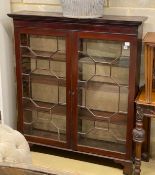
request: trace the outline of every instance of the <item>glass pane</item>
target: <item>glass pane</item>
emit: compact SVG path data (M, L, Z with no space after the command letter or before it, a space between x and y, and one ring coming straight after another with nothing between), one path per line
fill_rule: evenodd
M78 83L78 144L80 145L104 149L112 151L125 152L126 136L127 113L128 109L128 91L129 69L130 43L128 42L109 41L103 40L99 40L81 39L79 43L79 49L78 72L79 76Z
M51 139L64 142L66 139L66 47L65 38L57 36L55 37L49 36L31 35L21 34L21 60L23 87L23 93L24 115L24 133L30 135Z

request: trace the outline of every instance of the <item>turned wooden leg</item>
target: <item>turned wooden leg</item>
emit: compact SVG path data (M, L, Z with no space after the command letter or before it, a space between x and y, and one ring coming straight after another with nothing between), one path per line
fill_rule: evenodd
M136 145L134 146L136 146L135 153L135 164L134 175L140 175L141 169L141 159L142 143L144 142L145 138L145 132L143 128L143 115L144 117L143 111L141 107L137 105L137 109L136 122L136 127L133 131L133 141L134 141Z

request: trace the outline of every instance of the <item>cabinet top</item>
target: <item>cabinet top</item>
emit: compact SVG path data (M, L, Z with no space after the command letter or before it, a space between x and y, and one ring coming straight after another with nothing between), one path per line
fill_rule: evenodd
M154 45L155 47L155 32L148 32L145 36L143 42L145 43L149 43Z
M106 24L121 25L134 26L141 25L147 18L148 17L136 16L124 16L106 15L102 16L104 17L90 19L86 19L70 18L63 17L62 13L52 12L42 12L25 11L21 11L13 13L7 15L15 20L21 20L38 21L51 21L62 22L77 23L94 24Z
M153 90L151 94L152 98L152 102L150 103L147 102L146 95L145 87L142 87L141 90L140 90L138 95L135 101L136 103L137 104L146 106L155 107L155 93Z

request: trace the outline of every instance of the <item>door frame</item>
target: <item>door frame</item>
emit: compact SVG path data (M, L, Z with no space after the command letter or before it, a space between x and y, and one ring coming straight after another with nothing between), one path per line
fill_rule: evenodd
M71 134L70 136L71 130L71 81L71 75L70 71L71 67L71 40L70 33L66 31L48 28L30 27L23 27L25 28L19 27L15 27L14 31L15 37L15 45L16 63L16 67L17 87L17 96L18 102L17 100L18 110L18 116L17 127L19 131L23 134L30 143L34 143L40 145L47 145L51 146L52 145L58 147L66 148L70 148L71 143ZM22 34L28 34L46 36L62 36L66 38L66 142L61 142L47 138L46 138L24 134L23 127L23 119L24 115L23 112L24 110L22 96L22 78L21 61L20 40L20 35Z
M73 149L78 151L83 152L91 153L104 156L113 157L117 158L130 160L132 159L133 151L132 131L134 126L135 112L134 100L136 95L137 89L136 87L137 83L137 78L136 71L137 73L138 53L137 51L138 47L138 40L136 35L114 34L109 33L93 32L84 32L80 31L82 32L75 32L74 35L74 40L73 38L74 44L72 58L72 68L73 66L72 72L73 76L72 81L72 91L74 95L72 95L72 109L73 107L72 114L72 122L73 124L72 129L74 133L73 132L73 137L72 139L74 144L73 145ZM84 146L78 145L77 133L78 129L78 110L77 106L78 98L78 94L77 90L78 84L77 82L78 78L78 41L81 39L94 39L114 41L130 42L130 52L129 73L129 82L128 105L128 111L127 124L126 143L125 148L126 146L126 152L124 153L95 148Z

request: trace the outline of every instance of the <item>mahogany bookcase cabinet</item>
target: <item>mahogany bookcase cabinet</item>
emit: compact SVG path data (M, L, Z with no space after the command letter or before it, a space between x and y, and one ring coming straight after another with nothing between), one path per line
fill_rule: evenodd
M30 143L69 150L73 152L84 153L111 159L116 161L124 166L124 174L131 174L132 168L132 158L133 154L132 133L134 126L135 111L134 106L134 101L138 90L141 47L142 27L145 18L139 17L104 16L105 17L94 19L77 19L65 18L59 13L28 12L24 11L8 15L14 19L14 25L16 60L17 86L18 94L18 130L23 133Z

